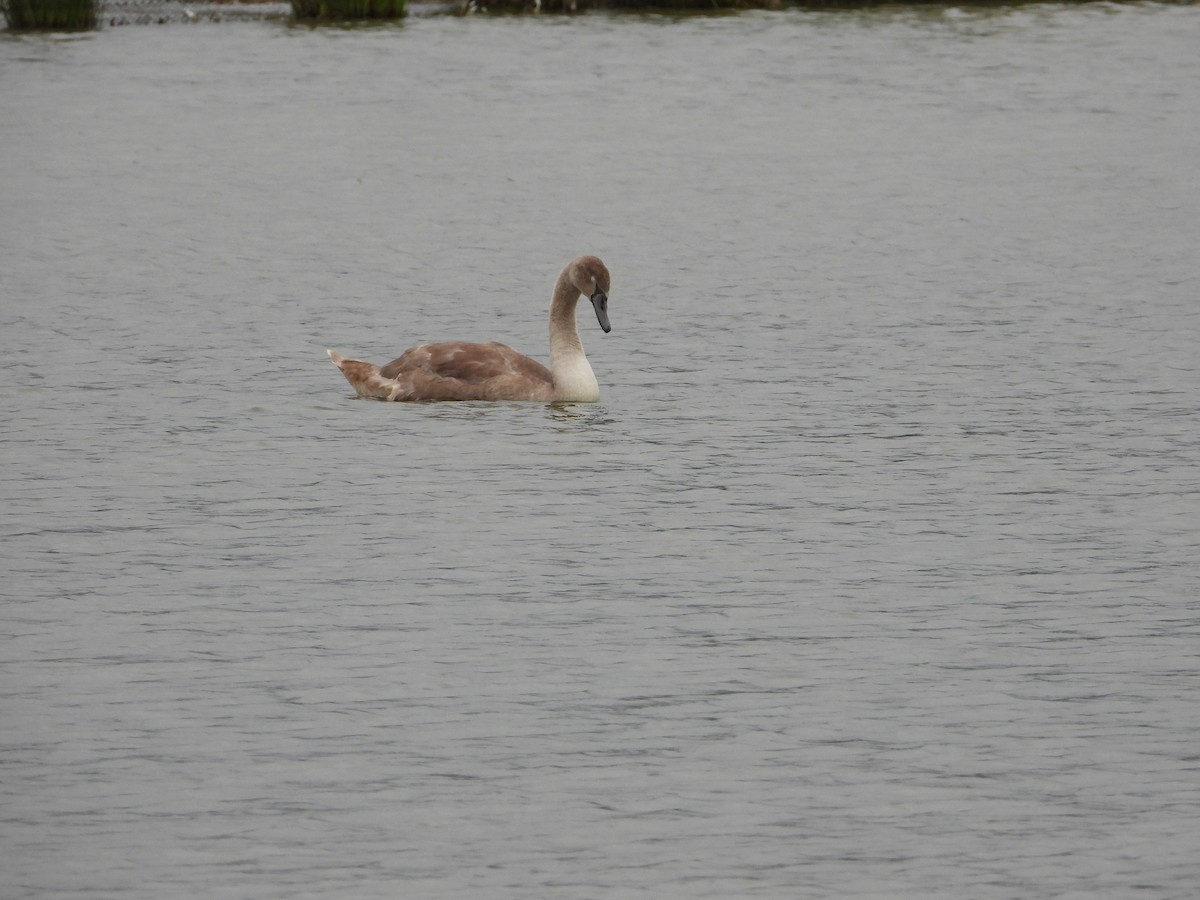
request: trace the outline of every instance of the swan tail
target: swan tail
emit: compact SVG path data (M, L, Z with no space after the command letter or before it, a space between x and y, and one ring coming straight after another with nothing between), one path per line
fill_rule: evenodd
M332 350L326 350L328 355L360 397L388 400L395 399L398 389L396 382L383 378L377 365L366 362L347 358Z

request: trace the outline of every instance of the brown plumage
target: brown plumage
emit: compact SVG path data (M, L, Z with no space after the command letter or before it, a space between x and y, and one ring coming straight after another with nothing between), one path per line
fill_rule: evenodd
M392 401L512 400L551 401L598 401L599 388L580 341L575 320L576 305L581 296L589 296L603 331L608 332L607 299L611 279L605 265L595 256L581 256L567 264L556 282L550 310L550 368L500 343L448 342L416 345L383 367L344 357L331 350L327 352L359 396Z

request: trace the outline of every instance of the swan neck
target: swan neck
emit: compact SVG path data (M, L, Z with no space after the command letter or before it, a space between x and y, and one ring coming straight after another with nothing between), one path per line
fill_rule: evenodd
M594 373L587 360L577 327L576 311L581 292L571 281L568 270L564 270L556 282L551 305L549 322L550 352L550 368L554 378L555 400L594 401L599 400L599 388Z

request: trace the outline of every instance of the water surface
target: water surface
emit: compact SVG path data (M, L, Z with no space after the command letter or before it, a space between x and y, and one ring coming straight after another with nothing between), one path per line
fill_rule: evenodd
M1091 4L721 16L415 17L388 27L308 30L279 19L115 28L80 36L0 36L0 414L3 649L0 653L0 886L5 897L1185 898L1200 879L1196 587L1200 570L1200 447L1196 246L1200 246L1200 6ZM605 399L596 406L386 404L353 400L323 347L383 362L419 339L500 339L544 359L546 305L557 270L577 253L599 254L613 271L610 336L580 320Z

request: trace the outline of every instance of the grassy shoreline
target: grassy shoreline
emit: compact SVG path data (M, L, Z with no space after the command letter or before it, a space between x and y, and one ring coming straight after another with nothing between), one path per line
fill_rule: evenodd
M288 18L302 24L395 21L413 13L417 15L526 14L580 14L589 11L678 14L735 12L740 10L827 9L862 9L876 7L926 7L998 8L1035 5L1095 3L1105 0L906 0L711 0L411 0L351 0L198 0L193 4L186 0L0 0L4 29L11 31L76 31L97 29L103 25L160 24L237 19ZM1200 0L1159 0L1172 5L1196 5Z
M100 14L98 0L0 0L0 10L10 31L66 31L89 30L98 27Z

